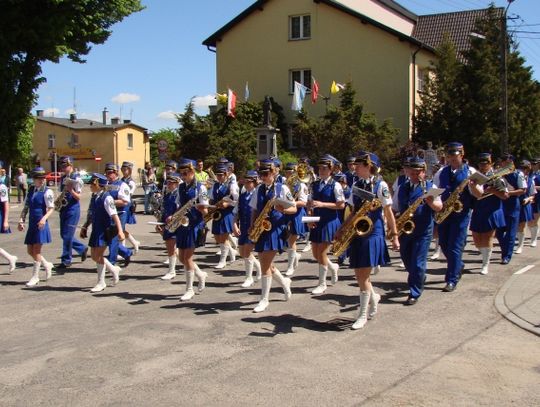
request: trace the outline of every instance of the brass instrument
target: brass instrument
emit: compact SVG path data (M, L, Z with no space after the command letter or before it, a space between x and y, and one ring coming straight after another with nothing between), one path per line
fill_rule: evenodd
M66 190L64 189L58 196L55 200L54 203L54 207L55 211L60 211L65 207L68 205L68 201L66 197Z
M422 204L424 198L425 197L421 196L412 203L396 220L396 229L399 237L402 233L406 234L410 234L414 231L415 227L415 223L412 219L417 208Z
M435 215L435 222L438 224L442 223L445 219L453 213L453 212L458 213L462 212L463 208L463 204L459 199L462 192L469 182L469 177L460 183L456 189L452 192L446 201L444 201L442 210Z
M248 236L250 240L254 243L256 243L262 234L263 232L272 230L272 225L269 219L269 214L275 204L276 198L272 198L266 203L264 207L255 220L249 231Z
M180 226L187 227L189 224L189 219L187 216L187 214L195 204L198 198L196 197L190 200L179 209L171 216L171 220L166 224L165 229L171 233L174 233Z
M222 214L219 207L222 203L226 202L230 203L234 202L228 197L224 197L224 198L217 202L214 206L215 207L208 208L208 211L206 215L204 215L204 222L208 224L211 220L218 221L222 218Z
M347 249L354 237L359 236L363 237L368 235L372 232L373 226L373 222L367 215L368 213L377 209L383 204L376 198L372 200L366 200L357 212L353 214L351 220L346 222L340 227L336 233L341 238L333 240L333 254L338 257Z
M515 167L513 163L511 163L495 171L490 175L488 180L483 184L485 186L496 187L498 182L502 177L511 173L515 171ZM482 200L494 194L493 193L489 193L481 196L478 200Z

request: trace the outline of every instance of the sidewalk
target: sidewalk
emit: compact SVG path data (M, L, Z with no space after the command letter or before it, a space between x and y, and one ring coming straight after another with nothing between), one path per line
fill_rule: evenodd
M504 317L518 326L528 331L540 336L540 267L531 266L527 266L515 272L500 289L495 298L495 307Z

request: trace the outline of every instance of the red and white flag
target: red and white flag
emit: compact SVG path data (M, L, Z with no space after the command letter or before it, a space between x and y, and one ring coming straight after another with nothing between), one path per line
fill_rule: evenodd
M235 118L236 99L237 99L235 92L230 89L228 89L227 100L227 112L228 116Z
M311 100L312 104L315 104L317 100L319 92L319 85L315 78L313 77L312 76L313 84L312 82L311 96Z

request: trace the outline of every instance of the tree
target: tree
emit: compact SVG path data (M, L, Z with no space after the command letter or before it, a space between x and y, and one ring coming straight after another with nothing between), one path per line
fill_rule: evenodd
M153 133L150 142L150 160L153 165L158 165L159 167L160 162L158 146L157 144L159 140L165 140L168 145L168 154L172 159L177 157L177 147L178 133L176 129L166 128Z
M31 110L36 100L36 90L45 80L41 75L41 64L45 61L57 62L65 55L74 62L85 63L83 57L90 52L92 44L102 44L108 39L113 25L129 15L143 9L140 0L75 0L69 1L47 0L38 1L30 0L12 0L2 2L2 11L0 17L0 157L9 161L21 155L19 148L19 138L26 128Z

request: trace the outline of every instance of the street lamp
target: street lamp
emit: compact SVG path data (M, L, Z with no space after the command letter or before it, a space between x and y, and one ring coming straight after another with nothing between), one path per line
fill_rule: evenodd
M508 130L508 59L507 24L507 15L509 7L514 0L507 0L508 3L505 9L501 22L501 30L502 76L502 128L500 145L501 143L501 153L504 153L508 151L508 143L509 139Z

